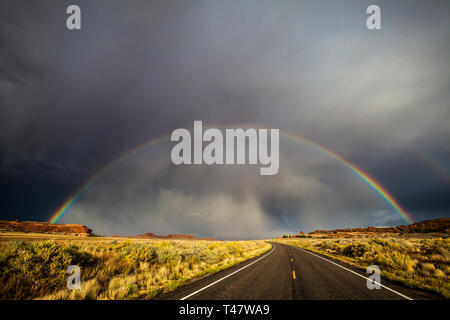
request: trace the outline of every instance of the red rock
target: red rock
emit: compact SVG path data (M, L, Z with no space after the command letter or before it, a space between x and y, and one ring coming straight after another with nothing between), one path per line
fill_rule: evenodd
M338 229L326 231L324 230L317 230L310 233L311 234L346 233L352 233L356 232L363 233L401 233L399 232L408 233L450 233L450 218L438 218L440 219L427 220L415 223L408 225L402 225L395 227L376 227L370 226L366 228L358 228Z
M183 240L214 240L216 239L208 238L198 238L194 236L190 235L182 234L169 234L165 236L156 235L156 234L149 232L146 233L141 235L134 236L134 238L145 239L171 239L176 240L174 239Z
M47 222L23 221L12 221L0 220L0 230L10 231L15 232L22 232L45 233L55 233L75 235L90 236L94 235L91 229L83 225L77 224L54 224Z

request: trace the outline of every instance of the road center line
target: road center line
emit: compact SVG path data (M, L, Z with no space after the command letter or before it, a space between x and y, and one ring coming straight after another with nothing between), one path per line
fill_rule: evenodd
M294 247L298 249L308 253L319 258L337 266L350 272L358 276L367 280L369 280L367 277L366 277L343 266L327 259L320 256L314 253L299 247L293 246ZM388 290L408 300L413 300L413 299L386 286L371 279L370 280L372 283L375 283Z
M263 256L241 268L233 272L228 275L223 277L204 287L180 299L180 300L184 300L208 288L223 280L244 269L255 263L271 254L275 249L275 247L273 244L272 247L271 251Z

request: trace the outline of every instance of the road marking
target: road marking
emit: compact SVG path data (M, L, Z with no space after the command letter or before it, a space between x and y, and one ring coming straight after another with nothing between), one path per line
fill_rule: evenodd
M190 294L180 299L180 300L184 300L206 289L229 277L238 272L241 271L246 268L264 258L271 254L275 249L275 246L272 245L272 248L270 252L265 255L241 268L222 278Z
M346 270L354 274L367 280L369 280L376 284L380 285L382 287L403 297L408 300L413 300L413 299L388 287L371 279L368 279L368 278L353 271L341 265L322 257L314 253L304 249L298 247L294 247L315 256L328 262Z
M292 271L293 277L294 281L296 279L295 270Z

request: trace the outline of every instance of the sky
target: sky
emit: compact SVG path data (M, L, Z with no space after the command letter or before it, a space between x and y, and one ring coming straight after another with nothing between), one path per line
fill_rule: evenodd
M195 120L202 120L204 124L224 128L242 125L279 129L292 135L302 136L335 153L373 178L399 203L414 221L450 216L450 1L276 1L272 0L212 1L99 1L19 1L3 0L0 4L0 219L47 221L98 172L103 174L73 201L58 223L80 223L103 235L132 235L150 232L158 234L181 233L224 239L255 239L302 231L365 226L393 226L407 223L379 194L350 169L323 150L282 133L280 137L280 171L274 176L260 176L258 167L249 165L211 166L174 165L170 158L170 133L177 128L191 128ZM66 9L72 3L81 7L81 30L67 30ZM381 7L381 30L368 30L366 9L371 3ZM134 153L129 151L157 137L161 138Z

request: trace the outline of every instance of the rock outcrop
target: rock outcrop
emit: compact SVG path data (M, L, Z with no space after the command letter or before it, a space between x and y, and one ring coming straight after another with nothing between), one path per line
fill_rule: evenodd
M47 222L23 221L12 221L0 220L0 230L4 231L17 232L47 233L58 234L78 235L83 236L93 236L92 230L87 227L83 225L75 224L54 224Z
M440 219L427 220L415 223L408 225L402 225L395 227L372 227L360 228L338 229L328 231L324 230L317 230L310 233L310 235L318 234L349 233L450 233L450 218L438 218Z
M176 240L174 239L185 240L213 240L215 239L209 238L199 238L191 235L181 234L170 234L163 236L157 235L153 233L149 232L146 233L141 235L134 236L134 238L145 239L171 239Z

